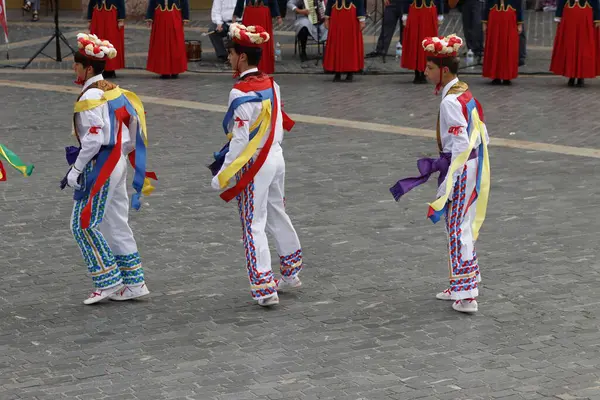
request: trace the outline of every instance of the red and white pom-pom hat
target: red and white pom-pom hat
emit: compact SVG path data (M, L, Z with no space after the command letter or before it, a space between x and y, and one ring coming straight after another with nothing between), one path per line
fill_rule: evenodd
M77 36L78 48L80 53L92 59L103 60L112 59L116 57L117 51L109 41L99 39L96 35L83 33L79 33Z
M454 34L444 37L427 37L422 42L422 46L427 56L439 57L441 58L452 57L456 57L460 48L463 44L463 39Z
M258 47L270 40L270 35L263 27L258 25L252 26L247 26L237 23L231 23L229 30L229 35L234 42L243 46L250 47Z

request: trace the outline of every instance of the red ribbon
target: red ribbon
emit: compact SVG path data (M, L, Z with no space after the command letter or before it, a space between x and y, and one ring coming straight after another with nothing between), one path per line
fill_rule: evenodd
M7 181L6 172L3 165L1 161L0 162L0 181Z
M133 169L135 170L135 150L133 150L133 151L129 153L128 158ZM148 178L158 181L158 179L156 173L152 171L149 171L145 172L145 177Z
M90 192L87 203L82 211L80 219L82 229L88 229L90 225L93 199L100 191L109 178L120 159L122 152L122 127L124 122L129 120L129 115L125 106L115 110L115 115L119 125L117 136L117 141L104 165L101 170Z

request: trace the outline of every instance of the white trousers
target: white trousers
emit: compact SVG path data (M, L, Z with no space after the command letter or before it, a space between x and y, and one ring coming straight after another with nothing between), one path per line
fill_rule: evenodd
M282 150L279 144L274 144L265 162L253 180L237 198L242 227L242 235L246 256L246 263L251 289L251 294L254 299L266 298L276 294L277 282L274 277L271 267L271 257L267 235L267 231L271 234L275 242L275 246L280 259L280 271L283 279L291 279L301 271L303 264L301 247L297 234L285 209L284 183L285 179L285 163ZM252 160L242 170L242 174L253 164Z
M92 277L95 287L103 289L122 284L134 286L144 284L144 274L135 239L128 223L129 201L126 187L127 179L127 159L122 155L108 181L92 201L92 211L90 225L88 229L82 229L80 221L81 213L88 201L88 196L75 202L71 219L71 229ZM93 162L89 162L83 173L83 178L92 171Z
M472 229L472 225L475 219L476 209L476 202L473 198L476 187L478 160L472 159L467 162L462 172L455 181L450 201L447 205L446 216L446 227L448 238L449 268L450 290L454 300L474 298L478 297L478 285L481 280Z

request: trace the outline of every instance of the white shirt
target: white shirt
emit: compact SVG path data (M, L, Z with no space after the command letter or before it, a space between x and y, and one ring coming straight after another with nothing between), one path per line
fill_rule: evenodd
M463 109L461 104L458 100L459 94L448 94L448 91L460 80L456 78L446 84L442 91L442 99L440 107L440 136L444 153L452 153L452 161L462 153L469 148L469 141L468 122L463 113ZM453 181L463 171L460 169L453 175ZM475 150L481 142L480 138L477 138L474 148ZM484 125L486 138L489 144L489 137ZM440 190L445 189L445 181L440 186ZM476 160L471 161L476 163Z
M249 142L250 128L257 119L262 109L262 104L259 102L248 102L237 107L234 113L232 122L229 125L229 130L232 134L232 138L229 145L229 149L219 173L229 166L241 153L247 146ZM281 109L281 103L280 90L278 85L274 82L274 86L277 97L278 110L275 131L275 135L271 149L274 150L278 149L283 139L283 119ZM235 88L230 91L229 102L229 106L238 97L256 95L256 92L243 92ZM257 149L261 149L271 133L270 125ZM219 190L218 174L212 179L212 187ZM240 74L241 77L259 70L256 68L252 68Z
M75 118L76 130L81 143L81 150L75 164L77 170L82 171L86 166L100 150L101 146L110 144L110 140L111 126L108 105L105 103L100 106L90 110L77 113ZM130 139L129 130L123 123L122 132L122 150L126 154L133 150L133 144ZM86 91L79 100L98 100L102 98L104 92L98 88L93 88ZM82 92L92 84L105 78L100 74L87 80L82 88ZM133 118L130 122L130 126L134 132L137 128L137 118ZM116 141L117 128L115 126L115 139Z
M233 14L236 4L236 0L213 0L211 12L211 19L214 24L219 25L224 23L222 22L228 22L232 21Z

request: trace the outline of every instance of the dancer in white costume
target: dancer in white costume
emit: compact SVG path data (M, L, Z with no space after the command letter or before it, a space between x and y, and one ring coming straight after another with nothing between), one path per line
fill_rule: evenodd
M436 95L440 92L442 96L437 123L437 139L440 155L438 159L425 158L418 161L418 167L422 175L418 177L399 180L390 190L396 200L415 187L425 182L433 172L439 172L437 196L435 201L430 204L428 217L435 223L445 216L448 239L449 269L450 287L436 295L436 299L453 301L453 309L460 312L472 313L478 310L477 297L479 293L480 271L475 246L486 212L490 186L490 170L487 144L489 140L482 107L472 94L466 83L460 81L457 76L460 60L457 55L463 40L453 34L447 37L427 37L422 43L427 59L425 74L430 82L436 85Z
M136 95L104 80L102 74L107 58L113 58L116 54L114 47L107 41L103 41L92 35L78 34L79 51L75 55L73 67L77 76L76 83L84 85L75 105L74 126L75 134L80 146L67 148L67 160L71 168L62 183L63 188L67 185L75 189L71 229L92 277L94 288L83 304L93 304L109 297L114 300L129 300L150 294L145 283L140 255L131 229L128 224L129 199L126 188L127 166L127 154L135 168L133 187L137 190L132 199L133 208L138 209L140 205L140 191L148 194L153 190L146 177L155 175L145 172L146 137L144 112L143 107Z
M231 141L219 152L215 154L216 161L210 166L213 173L212 188L219 190L234 186L222 192L221 197L226 201L237 198L242 226L247 268L253 298L263 307L278 304L278 292L300 287L302 283L298 277L303 265L302 252L297 234L285 210L284 184L285 174L285 163L281 146L284 128L289 131L294 124L281 108L279 87L272 78L260 72L257 67L261 54L260 44L269 40L269 34L260 26L245 26L233 23L230 27L229 59L236 75L241 77L230 93L228 111L222 124ZM268 230L273 236L280 259L281 280L276 280L271 269L271 259L267 236Z

